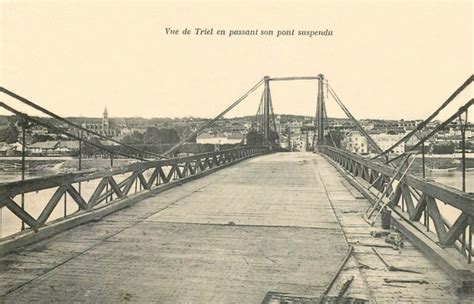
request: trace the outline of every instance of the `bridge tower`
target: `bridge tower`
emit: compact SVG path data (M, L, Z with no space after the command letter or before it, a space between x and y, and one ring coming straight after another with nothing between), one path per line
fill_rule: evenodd
M265 75L264 80L264 112L263 125L264 123L263 130L265 143L269 143L270 141L270 94L269 83L270 77Z
M319 73L318 78L318 87L317 104L315 122L315 134L317 134L317 138L316 145L314 144L315 150L317 146L324 145L324 130L325 120L324 115L325 111L324 88L324 75ZM317 133L316 132L317 129Z

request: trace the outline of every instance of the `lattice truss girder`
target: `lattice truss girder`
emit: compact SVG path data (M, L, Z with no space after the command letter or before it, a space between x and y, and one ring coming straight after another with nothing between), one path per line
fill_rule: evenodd
M135 193L150 190L158 186L180 180L212 169L227 164L238 161L249 156L266 152L267 147L243 147L229 150L219 151L175 159L133 164L125 167L117 168L110 172L98 172L87 175L79 173L58 177L50 177L28 180L14 183L0 189L0 207L5 207L21 221L35 230L47 223L53 212L64 198L72 200L76 205L78 211L90 211L104 204L126 198ZM26 203L44 204L43 208L38 216L33 216L28 210L28 204L23 209L19 203L21 196L33 194L39 191L45 191L50 194L48 202L36 202L38 196L34 196L35 201ZM80 191L81 184L87 183L93 183L92 191Z
M392 185L390 191L385 191L391 177L387 170L394 170L387 167L374 168L380 166L365 160L357 161L355 156L349 155L345 152L330 148L325 153L351 175L365 180L376 197L385 192L391 194L384 199L392 209L397 210L406 215L407 219L416 225L423 228L427 236L442 247L456 247L464 256L468 253L466 242L469 235L468 225L472 222L474 210L473 201L468 194L450 189L440 184L435 185L413 177L408 177L401 180L396 179ZM451 224L443 215L443 210L447 206L457 214L455 219Z

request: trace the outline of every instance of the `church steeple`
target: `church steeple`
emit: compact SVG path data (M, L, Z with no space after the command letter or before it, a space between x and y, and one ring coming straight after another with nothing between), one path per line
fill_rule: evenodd
M108 132L106 131L110 128L109 127L108 112L106 106L103 113L102 127L104 132Z

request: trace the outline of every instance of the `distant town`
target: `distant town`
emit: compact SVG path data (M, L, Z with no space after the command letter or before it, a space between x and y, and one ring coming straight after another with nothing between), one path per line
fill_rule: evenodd
M93 131L114 140L129 144L147 146L169 146L190 134L210 119L188 117L178 118L110 118L107 108L101 115L95 118L85 117L69 117L68 119L88 130ZM25 149L28 156L77 156L79 149L79 141L54 132L50 128L38 125L28 125L25 129ZM314 145L314 117L281 114L275 116L272 122L278 134L278 140L281 147L293 151L310 151ZM237 118L221 119L189 142L199 145L207 145L220 146L246 144L248 133L255 129L255 115ZM371 153L366 139L349 119L335 118L328 118L328 126L327 141L356 154L365 155ZM359 121L381 148L385 150L396 142L408 132L412 131L423 120L396 120L364 119ZM21 154L23 138L21 121L15 116L0 116L0 156L17 156ZM425 143L425 152L433 154L447 154L454 153L460 149L461 122L455 120ZM93 134L79 131L51 118L41 118L55 127L89 140L95 140L106 146L115 146L114 142L96 138ZM468 124L465 132L466 140L466 148L469 152L474 149L474 141L473 124ZM413 145L418 141L418 137L412 137L407 143L397 146L391 153L398 154L403 153L408 146ZM440 121L434 121L429 123L420 136L429 132L439 125Z

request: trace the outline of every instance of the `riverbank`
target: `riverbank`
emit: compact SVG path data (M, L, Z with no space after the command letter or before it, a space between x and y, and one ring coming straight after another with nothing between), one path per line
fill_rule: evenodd
M111 167L111 163L110 159L102 158L87 158L81 160L81 166L83 170L92 169L109 168ZM71 159L64 162L61 167L61 170L69 172L70 171L74 171L78 170L79 166L79 161L76 157L75 159ZM133 159L113 159L113 166L124 166L133 163L138 161Z
M425 165L427 169L446 169L461 170L462 166L461 159L457 158L435 157L425 157ZM422 159L419 155L412 166L415 170L416 169L422 170ZM474 158L466 158L466 169L474 169Z
M29 170L42 170L52 168L69 160L73 157L60 157L56 158L48 157L39 157L37 158L25 158L25 167ZM0 171L21 170L21 158L17 157L0 157Z

